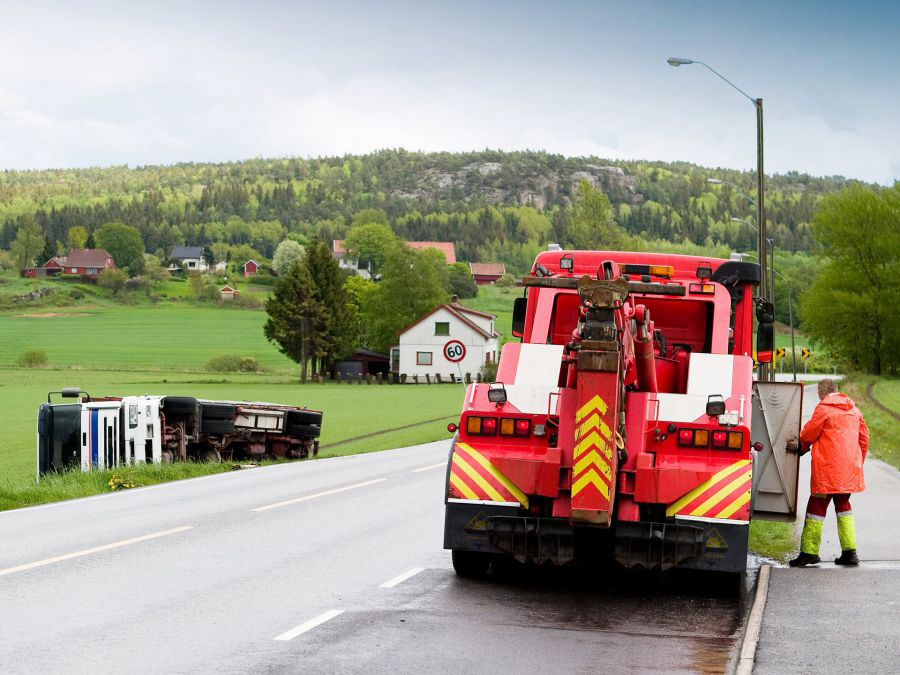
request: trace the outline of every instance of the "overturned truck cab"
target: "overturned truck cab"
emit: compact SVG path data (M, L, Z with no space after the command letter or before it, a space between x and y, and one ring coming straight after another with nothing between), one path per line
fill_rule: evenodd
M746 568L750 518L790 519L795 515L802 385L753 381L753 320L763 318L766 302L752 296L760 277L757 264L663 254L584 251L550 251L539 255L514 307L513 334L522 340L504 345L495 384L469 384L450 452L446 482L444 547L452 550L454 567L462 575L479 574L504 557L535 564L603 563L613 560L624 566L664 570L678 567L742 573Z
M293 406L261 402L217 401L185 397L161 396L134 396L93 398L76 387L48 394L48 401L39 407L37 419L37 475L74 469L89 471L146 463L165 463L177 461L212 461L275 458L299 459L317 455L322 419L321 412ZM52 394L79 399L74 403L51 403Z

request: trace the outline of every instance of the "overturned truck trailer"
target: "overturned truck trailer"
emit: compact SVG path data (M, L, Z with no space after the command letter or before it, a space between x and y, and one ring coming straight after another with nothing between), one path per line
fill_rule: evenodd
M183 461L212 461L275 458L301 459L317 455L323 412L287 405L259 402L218 401L168 396L135 396L92 398L75 387L48 394L48 402L39 407L37 423L37 477L49 473L79 468L83 471L99 470L126 465ZM50 403L53 393L79 400L72 403Z

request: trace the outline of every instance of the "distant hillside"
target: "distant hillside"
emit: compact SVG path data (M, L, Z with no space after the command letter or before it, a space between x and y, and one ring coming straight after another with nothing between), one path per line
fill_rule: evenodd
M0 172L0 247L8 250L21 224L35 217L48 241L66 243L68 228L79 224L91 230L106 222L120 221L140 229L148 252L167 253L174 244L212 245L220 256L230 247L248 246L268 257L283 236L339 238L360 209L376 208L385 211L398 234L410 239L455 240L462 260L504 259L515 266L549 241L565 241L564 208L580 181L585 179L608 196L614 206L617 223L631 233L647 238L739 249L753 248L753 228L731 218L754 218L754 209L747 199L727 185L709 185L708 177L732 181L751 194L755 193L753 173L700 167L692 164L571 158L540 152L413 153L402 150L385 150L366 155L313 159L258 159L231 163ZM767 206L769 222L780 250L807 251L814 249L808 226L818 197L847 185L849 179L789 173L768 178Z

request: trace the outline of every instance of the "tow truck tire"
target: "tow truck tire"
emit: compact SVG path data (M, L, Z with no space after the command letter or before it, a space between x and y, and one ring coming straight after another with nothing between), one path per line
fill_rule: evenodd
M235 418L236 412L236 407L232 405L222 404L213 404L201 403L202 419L232 420Z
M452 552L452 563L455 571L458 576L466 578L480 578L486 575L491 563L491 554L473 551L454 549Z
M162 407L166 414L183 415L196 414L198 402L196 398L188 397L168 397L163 398Z

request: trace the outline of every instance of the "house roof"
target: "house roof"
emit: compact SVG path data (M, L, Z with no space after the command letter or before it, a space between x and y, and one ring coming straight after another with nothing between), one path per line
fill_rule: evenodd
M49 259L44 263L43 267L46 268L50 266L57 266L61 267L65 265L66 260L66 256L54 256Z
M498 337L497 333L489 333L465 316L465 313L470 313L492 318L497 318L493 315L486 314L457 305L441 304L432 310L426 313L404 328L396 333L399 336L406 332L442 309L446 310L455 317L487 339Z
M66 267L106 267L107 261L112 258L109 253L103 249L75 249L70 251L66 258Z
M470 314L493 320L496 319L496 315L491 314L472 309L468 307L461 305L457 303L453 303L451 306L455 311L467 314Z
M422 250L428 248L434 248L440 251L444 256L448 264L455 264L457 260L456 261L455 245L451 242L431 242L426 241L422 242L406 242L410 247L417 250Z
M440 251L444 256L448 264L454 264L457 262L455 250L455 244L452 242L432 242L428 241L414 242L406 242L407 245L416 250L422 250L428 248L434 248ZM334 254L342 255L347 253L344 243L344 240L333 240L332 250Z
M469 264L471 273L472 275L493 276L502 276L505 272L505 263L476 263L474 262Z
M247 267L245 266L251 263L252 263L258 267L259 267L259 263L256 261L252 259L250 259L243 264L242 267Z
M219 289L219 292L237 292L235 291L237 290L230 286L227 285Z
M178 259L190 259L188 258L198 259L202 257L203 253L203 247L197 246L174 246L170 257Z

